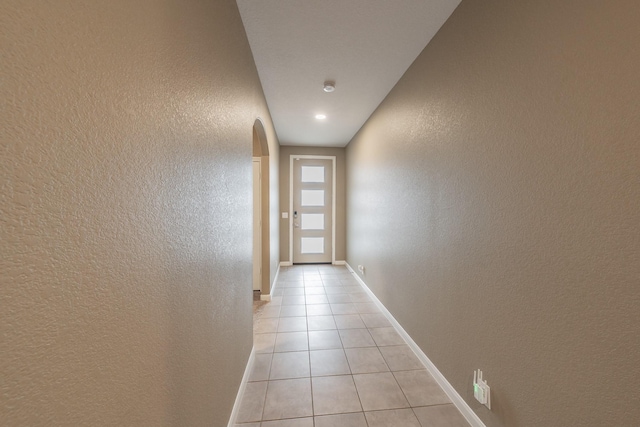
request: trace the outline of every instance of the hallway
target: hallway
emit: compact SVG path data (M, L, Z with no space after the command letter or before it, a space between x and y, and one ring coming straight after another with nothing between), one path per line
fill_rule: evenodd
M282 268L272 300L255 311L254 332L255 360L239 413L237 427L460 427L468 424L360 284L345 267L326 265L307 265Z

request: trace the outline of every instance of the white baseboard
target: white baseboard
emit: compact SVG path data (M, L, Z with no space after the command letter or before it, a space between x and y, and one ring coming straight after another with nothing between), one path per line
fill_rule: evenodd
M284 262L280 262L279 266L282 267L286 267L294 265L291 263L293 262L287 261L282 261Z
M278 265L273 281L271 284L270 289L270 294L261 295L261 300L264 301L271 301L273 295L275 290L278 283L278 279L281 265Z
M239 388L227 427L235 427L242 400L248 381L250 375L253 368L254 363L255 359L255 348L252 347L251 353L246 366L241 383Z
M337 260L333 262L333 265L338 265L342 266L347 265L346 261L342 260Z
M347 262L346 265L349 270L396 330L405 340L409 346L457 408L469 423L473 427L486 427L485 425L477 415L458 393L432 362L380 301L361 278Z

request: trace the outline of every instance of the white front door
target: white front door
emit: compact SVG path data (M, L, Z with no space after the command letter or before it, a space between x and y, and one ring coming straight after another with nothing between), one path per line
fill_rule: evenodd
M293 184L292 217L293 221L293 263L332 263L332 257L333 165L333 159L311 159L294 157L292 174Z
M261 252L261 213L262 209L261 204L261 176L260 158L254 158L253 161L253 290L261 290L261 265L262 261Z

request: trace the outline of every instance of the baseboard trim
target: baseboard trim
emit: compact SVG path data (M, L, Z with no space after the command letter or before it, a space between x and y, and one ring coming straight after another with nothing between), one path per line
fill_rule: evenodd
M333 265L338 265L342 266L347 265L346 261L342 260L337 260L333 262Z
M253 346L243 375L243 376L234 404L230 418L227 427L235 427L237 420L238 415L244 394L248 381L250 375L255 361L255 349Z
M369 288L363 280L347 262L346 265L347 268L378 307L396 330L405 340L409 346L457 408L469 423L473 427L486 427L478 416L464 400L415 342L376 296Z
M294 265L291 263L293 262L287 261L283 261L281 262L280 262L279 266L282 267L286 267Z
M270 293L268 294L263 294L260 299L263 301L271 301L274 294L274 292L278 283L278 279L280 270L280 266L279 264L276 270L276 273L270 287Z

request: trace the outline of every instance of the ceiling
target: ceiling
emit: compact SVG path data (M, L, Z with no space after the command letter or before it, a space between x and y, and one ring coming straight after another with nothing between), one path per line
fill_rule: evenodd
M348 143L377 107L459 4L461 0L237 0L239 8L278 137L282 145L320 146L344 147ZM323 83L328 80L334 81L336 89L332 94L323 92ZM326 114L326 120L315 119L316 114Z

